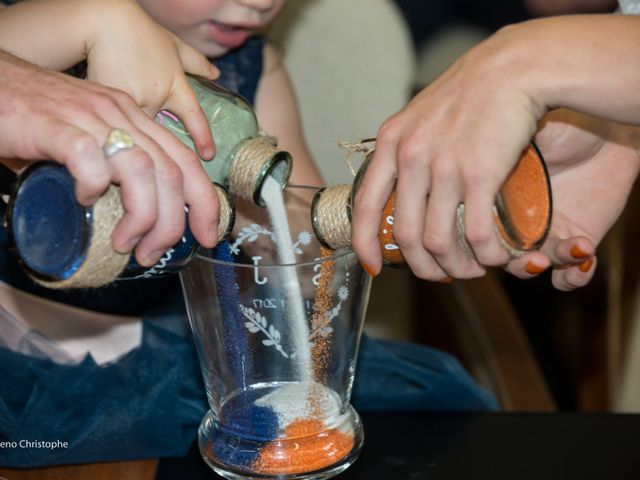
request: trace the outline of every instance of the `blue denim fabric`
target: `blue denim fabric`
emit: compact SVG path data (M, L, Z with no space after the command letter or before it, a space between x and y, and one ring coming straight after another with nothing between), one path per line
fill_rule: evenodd
M361 343L352 402L356 410L365 411L484 411L497 410L499 406L495 398L472 378L454 357L444 352L425 346L408 342L386 341L375 340L364 336Z
M80 365L63 367L46 360L22 356L0 348L0 441L40 440L47 441L59 440L69 442L69 448L53 450L14 448L0 448L0 466L33 467L72 463L183 456L195 439L197 428L207 408L204 390L194 348L188 335L185 315L174 312L173 316L144 321L143 345L113 364L99 366L88 356ZM353 401L357 410L365 411L493 410L497 408L496 400L473 381L456 360L447 354L424 346L403 342L377 341L364 337L360 349Z

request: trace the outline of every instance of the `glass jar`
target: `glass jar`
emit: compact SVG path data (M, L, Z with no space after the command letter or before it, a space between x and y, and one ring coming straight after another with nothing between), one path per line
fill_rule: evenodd
M336 475L354 462L363 444L363 430L358 415L349 404L355 372L357 354L371 282L362 269L354 253L346 249L336 252L323 249L313 237L308 215L312 192L289 186L285 191L285 201L292 237L290 248L295 252L295 263L282 265L273 232L264 219L240 207L238 211L238 223L233 241L225 242L212 251L201 251L180 274L185 300L207 393L210 409L203 419L198 434L200 452L208 465L221 475L230 479L253 478L322 479Z
M136 278L160 275L177 271L191 259L199 247L187 226L180 242L165 252L158 264L150 268L141 267L131 256L119 254L112 249L110 241L111 232L124 213L118 188L113 185L90 209L77 204L74 192L74 181L65 168L46 162L36 168L27 169L20 178L9 205L8 227L12 244L26 270L35 281L50 288L76 288L99 287L120 278ZM204 79L187 77L202 107L216 142L216 156L213 160L201 162L210 179L219 184L217 190L223 212L219 233L226 234L233 226L233 202L221 185L226 186L233 196L250 200L262 206L261 191L266 177L274 178L283 189L286 185L290 174L292 161L290 154L277 149L273 139L260 134L255 114L250 104L238 95ZM167 111L158 113L156 120L190 148L195 149L190 135L177 117Z
M194 256L199 246L187 225L180 241L166 251L157 264L151 267L143 267L136 262L133 255L116 253L111 246L111 232L124 213L118 188L113 186L91 207L81 206L75 198L75 182L65 166L52 162L39 162L32 165L18 176L14 194L10 197L7 209L7 229L10 242L22 265L36 282L52 288L83 288L100 286L117 278L144 278L177 272ZM232 229L235 218L233 199L222 186L215 184L220 205L219 240L226 238ZM189 212L185 206L185 216Z
M541 154L533 141L521 155L520 159L499 191L494 206L495 226L498 237L512 259L528 251L535 250L543 244L548 234L551 223L552 209L552 201L549 177ZM329 187L318 192L313 200L311 215L314 232L320 242L331 249L351 246L351 212L354 198L374 151L372 146L356 175L352 185L340 185ZM397 266L405 266L405 261L393 235L395 207L395 189L385 204L378 235L383 261L386 265ZM464 228L464 204L459 204L456 213L457 238L460 246L467 255L474 257L473 252L466 239ZM362 141L373 143L373 140Z

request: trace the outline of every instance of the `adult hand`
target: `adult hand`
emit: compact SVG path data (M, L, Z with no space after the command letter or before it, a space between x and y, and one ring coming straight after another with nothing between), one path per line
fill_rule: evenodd
M422 279L438 280L444 277L469 278L481 276L485 266L504 265L509 258L494 233L492 210L496 194L521 153L536 130L537 120L545 112L514 81L522 62L506 62L502 55L494 55L503 46L501 37L491 39L462 57L440 77L421 92L402 110L383 124L378 133L376 151L356 195L353 216L353 245L362 263L375 272L379 271L381 264L377 233L383 207L394 186L397 192L394 225L394 235L411 270ZM456 209L459 203L465 203L465 225L467 240L475 253L477 261L466 256L456 241Z
M130 96L118 90L37 67L0 51L0 157L15 157L26 160L52 159L67 166L76 181L76 194L80 204L91 205L112 182L121 186L125 214L113 232L112 240L115 250L129 253L135 246L136 258L142 265L153 265L164 251L180 239L185 225L184 204L190 205L189 224L197 240L206 247L215 246L218 217L218 198L195 153L143 112ZM118 153L106 160L101 147L112 128L120 128L130 133L136 142L136 148Z
M509 260L495 233L492 209L496 194L536 130L538 122L548 110L562 106L610 120L630 124L637 124L638 98L633 45L640 37L638 16L606 15L582 15L535 20L504 28L462 56L440 77L421 92L401 111L385 122L378 132L376 152L356 196L353 215L353 245L361 261L369 271L378 272L382 263L376 234L383 207L395 185L397 191L394 234L407 262L415 274L436 281L446 275L459 278L470 278L484 274L483 266L502 266ZM466 257L456 240L455 209L460 202L465 204L464 222L466 237L475 255L475 260ZM583 55L585 46L589 46L589 56Z
M595 247L617 219L622 211L640 168L640 159L637 152L638 128L603 121L597 118L564 109L551 112L544 118L541 129L536 136L536 142L544 157L549 171L553 196L553 218L549 236L540 252L533 252L510 262L507 267L508 271L522 278L533 276L553 265L552 281L555 287L561 290L569 290L586 285L595 271Z

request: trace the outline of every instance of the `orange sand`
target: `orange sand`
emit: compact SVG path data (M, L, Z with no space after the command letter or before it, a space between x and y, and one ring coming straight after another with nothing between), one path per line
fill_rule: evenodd
M549 227L551 211L551 196L547 177L544 165L536 150L530 146L525 151L520 160L500 191L505 218L501 221L497 217L496 222L503 238L515 248L526 250L535 248L544 237Z
M300 419L291 423L284 431L286 438L272 441L262 451L259 457L251 467L256 473L282 475L310 472L327 467L343 459L352 449L354 445L354 437L336 429L324 430L324 423L315 419Z
M395 190L394 190L385 205L378 235L382 256L385 263L395 265L401 265L405 264L405 260L400 250L396 248L392 249L384 248L390 246L397 246L395 239L393 235L395 206Z

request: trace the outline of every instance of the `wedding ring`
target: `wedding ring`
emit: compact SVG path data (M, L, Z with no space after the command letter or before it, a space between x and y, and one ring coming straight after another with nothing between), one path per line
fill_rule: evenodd
M114 128L109 133L102 148L103 148L103 152L106 158L109 158L121 151L133 148L135 144L133 137L126 131L118 128Z

